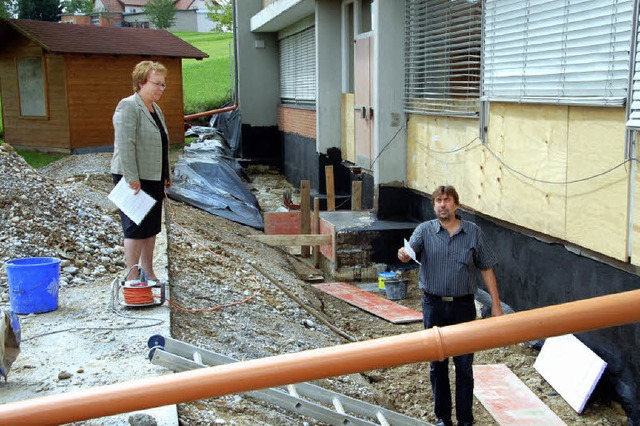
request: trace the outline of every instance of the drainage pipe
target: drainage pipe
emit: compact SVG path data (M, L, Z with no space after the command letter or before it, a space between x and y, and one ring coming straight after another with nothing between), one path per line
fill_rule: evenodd
M424 361L441 360L447 357L549 337L620 325L640 321L640 290L625 292L460 324L360 342L194 370L89 389L41 397L0 405L0 424L61 424L172 404L266 388Z
M186 121L198 118L203 117L209 116L230 111L237 109L239 103L235 102L234 105L213 110L187 115L184 116L184 121Z

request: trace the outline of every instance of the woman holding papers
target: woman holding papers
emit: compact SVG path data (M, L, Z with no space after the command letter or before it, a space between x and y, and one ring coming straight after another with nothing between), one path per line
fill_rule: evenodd
M127 280L139 279L139 269L133 267L137 264L150 282L158 280L153 269L153 253L157 235L161 230L161 223L164 189L170 187L171 183L168 155L168 133L162 112L157 104L166 89L165 79L167 72L167 68L158 62L142 61L135 66L132 75L134 94L120 101L113 115L113 122L115 134L113 157L111 163L111 171L115 185L123 178L129 187L137 196L141 189L157 201L138 225L120 210L124 236L125 259L128 272Z

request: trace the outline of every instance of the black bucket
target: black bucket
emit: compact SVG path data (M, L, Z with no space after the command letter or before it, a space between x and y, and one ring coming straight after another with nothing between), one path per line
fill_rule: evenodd
M386 279L384 282L387 299L392 300L401 300L405 298L407 293L407 280L401 279Z

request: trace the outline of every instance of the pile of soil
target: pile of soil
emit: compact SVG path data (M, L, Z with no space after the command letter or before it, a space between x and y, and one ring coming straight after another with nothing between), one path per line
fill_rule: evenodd
M280 249L268 246L249 238L260 231L227 220L177 201L166 200L166 226L172 338L240 360L246 360L348 343L345 334L360 341L421 330L421 323L394 325L313 288L300 273L300 258ZM94 154L68 157L41 170L34 170L5 144L0 146L0 180L3 184L0 200L0 258L3 262L18 257L49 256L62 258L60 298L78 294L91 302L80 306L72 319L86 321L89 325L98 323L134 327L140 325L136 320L119 318L107 305L109 283L122 276L124 265L121 232L116 210L105 199L112 186L108 169L110 154ZM320 380L315 384L431 423L434 419L427 362ZM41 388L41 392L63 392L74 385L87 387L127 380L139 374L162 373L159 368L143 362L146 354L145 342L122 342L107 332L99 333L71 329L60 338L48 340L46 344L64 346L83 336L83 345L91 345L102 364L95 368L90 359L82 368L71 372L75 379L60 378L61 371L48 371L48 379L33 379L31 386ZM572 425L617 425L626 423L626 417L619 404L596 390L582 414L577 414L532 367L538 351L522 344L476 353L475 364L505 364L566 423ZM301 417L284 410L237 394L178 404L180 424L287 425L318 424L314 419ZM246 171L251 178L250 185L265 211L279 208L285 190L296 192L277 171L263 167L249 167ZM51 361L30 352L28 362L17 360L6 384L0 385L6 402L17 398L10 395L12 381L21 380L22 374L35 369L43 373ZM420 294L414 279L410 284L406 298L396 302L420 311ZM34 336L45 335L52 325L42 321L30 328L29 316L23 318L27 335ZM474 401L474 411L478 425L497 424L479 402ZM130 371L107 366L118 366L118 359L133 353L141 359ZM0 273L1 307L8 307L10 299L4 267ZM332 326L302 307L301 303L320 313ZM56 318L56 326L64 328L65 317Z

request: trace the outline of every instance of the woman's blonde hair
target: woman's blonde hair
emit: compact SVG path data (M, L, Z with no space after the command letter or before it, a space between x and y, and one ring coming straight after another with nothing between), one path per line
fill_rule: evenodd
M166 76L167 72L167 68L162 64L158 62L148 61L142 61L137 64L134 68L132 75L132 80L134 93L140 91L140 85L145 84L151 71L155 71L155 72Z

